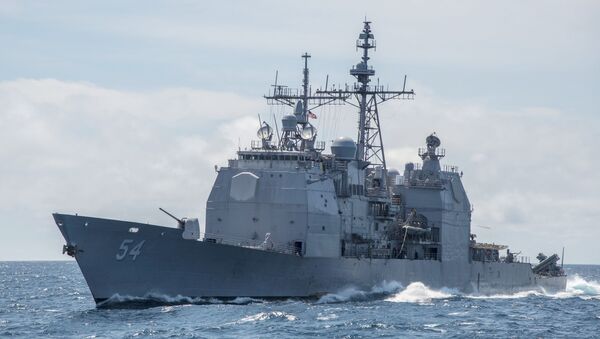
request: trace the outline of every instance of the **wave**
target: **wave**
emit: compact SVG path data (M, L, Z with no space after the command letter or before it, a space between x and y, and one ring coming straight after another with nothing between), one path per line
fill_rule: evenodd
M208 298L210 299L188 297L179 295L175 296L172 296L160 294L148 294L142 297L116 294L107 299L97 304L97 308L144 308L160 306L166 306L190 304L198 305L215 304L223 304L244 305L252 303L261 303L265 300L246 297L239 297L232 299L226 299Z
M262 312L252 315L247 316L237 321L237 323L242 323L255 322L269 320L280 320L293 321L297 319L297 317L291 314L285 312L279 311L273 311L269 312Z
M551 292L547 291L542 288L533 288L530 290L525 290L512 293L485 295L473 294L465 295L465 297L477 299L513 299L531 297L546 297L559 299L578 298L586 300L593 299L600 299L600 283L594 280L588 280L576 274L567 278L567 283L565 291L555 292Z
M459 293L453 289L443 288L438 290L429 288L421 282L415 282L408 285L405 289L384 300L394 302L419 303L428 303L435 299L444 299L452 297L457 295Z
M347 288L336 293L326 294L317 301L318 304L325 303L339 303L357 301L365 301L383 298L385 301L394 302L417 303L421 304L430 303L437 299L446 299L454 297L477 299L514 299L532 297L567 298L573 298L577 297L585 300L594 299L600 300L600 283L593 280L587 280L578 275L568 277L566 291L550 293L539 287L510 293L494 294L471 294L459 292L458 290L444 287L439 289L433 289L421 282L414 282L410 284L405 288L399 283L394 281L384 283L375 286L369 291L365 291L352 287Z
M354 287L350 287L335 293L326 294L317 301L317 304L337 303L383 299L386 301L394 302L423 303L429 302L434 299L442 299L451 297L457 295L457 291L453 289L443 288L439 290L431 289L421 282L413 282L404 288L401 283L394 281L389 282L385 281L382 283L374 286L368 291L361 290Z
M576 274L568 277L566 290L563 292L559 292L549 296L553 296L559 298L565 298L578 297L585 300L592 299L596 299L600 300L600 282L593 280L587 280L580 276Z
M377 299L396 292L404 287L400 283L393 281L390 282L385 281L372 287L370 291L364 291L354 287L349 287L336 293L331 293L323 295L316 303L320 304L339 303L355 301L363 301Z
M385 281L374 286L369 290L362 290L355 287L349 287L335 293L326 294L319 298L316 303L321 304L339 303L359 301L367 301L381 299L391 302L420 303L430 303L434 300L456 297L479 299L514 299L532 297L547 297L560 299L571 298L578 298L586 300L593 299L600 300L600 282L593 280L588 280L578 275L568 276L566 291L550 293L540 288L536 288L511 293L493 294L466 294L450 288L433 289L421 282L413 282L404 288L401 283L394 281ZM253 303L263 303L265 300L245 297L240 297L233 299L215 299L193 298L181 296L172 296L156 294L149 294L143 297L122 296L117 294L97 305L101 308L138 308L168 305L195 304L224 304L245 305Z

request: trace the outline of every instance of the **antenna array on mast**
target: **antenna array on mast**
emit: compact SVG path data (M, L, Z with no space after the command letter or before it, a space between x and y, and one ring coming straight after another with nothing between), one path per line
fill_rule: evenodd
M415 94L413 90L406 90L406 77L405 75L403 89L399 91L389 90L380 85L370 86L371 77L375 75L375 70L368 64L369 58L369 50L377 47L370 25L371 22L365 20L363 28L356 43L357 49L362 49L363 54L360 62L351 68L350 73L357 81L352 88L333 90L319 90L317 93L346 102L358 108L359 112L357 159L367 162L370 166L380 166L386 169L386 163L378 109L378 104L393 99L413 99ZM357 99L357 104L350 103L349 100L353 97Z
M387 168L386 163L378 109L378 105L386 101L394 99L414 99L415 91L406 89L406 75L404 79L402 90L390 90L379 84L379 79L376 85L369 85L371 78L375 75L375 71L369 63L369 49L376 49L376 42L370 26L371 22L365 20L363 28L356 42L356 48L362 50L361 61L350 69L350 74L356 78L355 85L328 89L329 79L328 75L324 91L320 89L313 93L309 85L308 52L301 55L304 60L302 90L292 89L277 83L279 73L276 73L275 81L272 92L265 96L269 105L286 105L295 108L294 114L299 125L304 126L308 124L308 119L312 115L311 110L326 105L338 105L347 103L358 108L359 114L356 159L364 162L366 166Z

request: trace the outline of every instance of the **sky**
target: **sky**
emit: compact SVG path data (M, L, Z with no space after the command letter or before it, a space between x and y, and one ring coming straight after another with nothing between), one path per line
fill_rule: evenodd
M213 165L226 166L229 158L255 138L259 113L265 121L286 113L286 108L268 106L262 96L268 92L278 70L278 82L300 87L302 61L299 55L309 51L312 89L325 85L353 83L347 71L360 60L354 44L366 16L371 21L378 47L371 60L381 84L401 89L405 73L408 87L416 90L415 100L387 102L380 107L388 166L403 169L405 162L418 161L417 150L435 130L447 152L443 163L459 166L470 199L474 207L472 229L480 241L500 243L533 259L538 252L559 253L565 246L565 263L600 264L600 226L600 159L594 154L600 135L600 109L597 101L600 82L600 3L596 1L372 1L368 7L358 1L203 1L103 1L94 3L75 1L0 1L0 256L0 260L60 260L63 241L50 215L55 211L174 226L172 220L157 210L160 206L178 215L203 218L207 197L216 176ZM316 111L320 139L327 142L340 135L355 137L357 114L351 107L335 106Z

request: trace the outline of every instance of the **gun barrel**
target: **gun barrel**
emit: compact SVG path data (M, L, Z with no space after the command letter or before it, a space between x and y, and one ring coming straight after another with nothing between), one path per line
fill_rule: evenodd
M176 220L179 224L179 225L183 225L183 221L180 219L176 217L167 211L160 207L159 206L159 210L163 212L172 218Z

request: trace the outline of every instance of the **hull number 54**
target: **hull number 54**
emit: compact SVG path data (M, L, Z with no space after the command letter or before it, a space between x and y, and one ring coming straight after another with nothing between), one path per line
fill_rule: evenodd
M116 255L116 260L120 261L126 258L127 255L131 256L134 261L141 252L143 246L146 240L143 240L137 244L138 245L133 246L134 240L129 239L125 239L121 244L118 251Z

